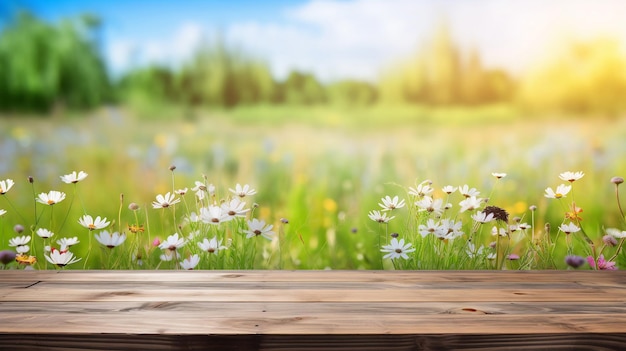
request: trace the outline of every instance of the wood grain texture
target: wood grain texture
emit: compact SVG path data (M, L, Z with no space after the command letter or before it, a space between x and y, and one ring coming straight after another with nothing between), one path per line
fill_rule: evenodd
M0 350L205 350L469 350L626 350L626 272L560 271L507 272L469 271L86 271L0 271Z

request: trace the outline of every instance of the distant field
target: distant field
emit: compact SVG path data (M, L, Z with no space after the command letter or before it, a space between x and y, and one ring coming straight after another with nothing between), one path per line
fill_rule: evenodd
M0 180L10 178L16 181L15 187L0 199L0 208L8 211L0 220L0 249L6 248L16 222L28 228L38 219L43 222L52 216L59 235L86 237L85 229L78 225L77 218L86 213L115 221L113 228L125 228L137 220L126 208L131 201L141 205L140 222L146 225L146 236L162 238L170 234L168 225L150 205L156 195L184 187L190 188L204 177L224 196L238 183L251 185L258 191L251 201L259 204L254 214L281 229L280 254L272 253L270 244L263 247L256 268L370 269L382 267L379 250L379 225L368 218L368 211L378 209L381 197L398 195L408 201L407 188L430 178L438 195L444 185L471 185L490 197L490 203L506 209L512 215L529 219L529 205L537 205L535 229L541 231L546 221L557 227L563 220L563 208L543 196L545 188L562 184L557 175L565 171L584 171L586 176L576 184L576 205L582 208L583 221L594 240L602 236L601 228L622 226L616 206L611 176L626 175L626 121L619 119L548 117L527 117L502 105L473 110L451 109L433 111L425 108L385 108L359 109L316 107L305 109L278 107L245 108L229 111L187 111L174 109L152 120L112 108L66 119L52 118L3 118L0 134ZM34 210L35 194L60 189L68 194L68 199L51 213L41 206ZM75 171L86 171L90 176L75 187L61 182L59 176ZM401 220L389 223L388 232L406 230L406 223ZM507 176L495 186L491 172L506 172ZM86 246L76 247L78 256L85 256ZM94 265L105 256L96 251ZM33 189L27 180L27 176L34 176ZM120 193L125 197L120 212ZM173 173L167 169L172 165L177 167ZM193 193L185 198L193 203Z

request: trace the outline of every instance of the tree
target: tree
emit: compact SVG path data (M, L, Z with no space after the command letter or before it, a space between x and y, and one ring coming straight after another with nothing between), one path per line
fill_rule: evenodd
M104 63L96 45L97 32L100 22L96 17L85 15L72 20L65 20L56 25L46 23L25 12L17 15L0 33L0 104L0 110L13 111L49 112L54 106L64 106L81 109L95 107L110 97L110 87Z

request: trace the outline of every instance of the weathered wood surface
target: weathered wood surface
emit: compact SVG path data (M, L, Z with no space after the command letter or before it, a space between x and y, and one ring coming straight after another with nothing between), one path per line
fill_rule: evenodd
M502 271L422 271L410 272L388 271L0 271L0 350L364 350L565 350L626 350L626 271L561 271L506 272Z

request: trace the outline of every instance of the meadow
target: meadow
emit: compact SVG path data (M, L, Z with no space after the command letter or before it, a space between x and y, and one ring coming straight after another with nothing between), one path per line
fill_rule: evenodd
M0 250L28 250L21 264L8 260L3 268L77 269L273 269L573 269L572 259L582 260L578 269L613 268L607 261L615 261L620 268L626 264L626 256L621 250L625 225L612 177L626 175L624 135L626 120L597 116L529 115L503 105L465 109L376 106L365 108L262 106L212 110L156 109L138 114L118 107L105 107L90 113L48 118L4 116L0 133L0 179L5 181L0 207ZM547 198L547 187L558 192L560 185L571 186L562 198ZM49 206L50 191L64 192L65 198ZM583 176L571 181L558 177L566 172L583 172ZM64 182L60 177L82 171L88 176ZM238 210L237 215L220 217L219 206ZM78 244L66 246L56 240L76 237ZM38 231L43 228L55 233L51 238L42 238ZM66 249L80 261L66 264ZM249 184L248 193L240 197L241 188ZM479 192L471 205L472 188ZM502 235L491 235L494 226ZM110 245L100 244L95 235ZM8 178L15 182L8 190Z

